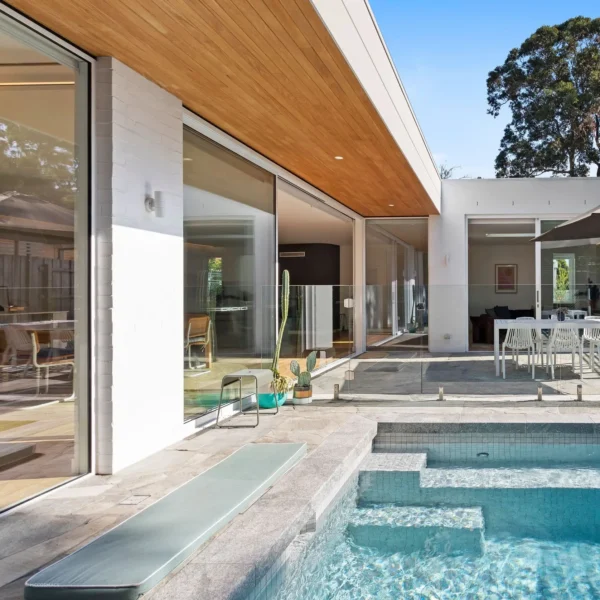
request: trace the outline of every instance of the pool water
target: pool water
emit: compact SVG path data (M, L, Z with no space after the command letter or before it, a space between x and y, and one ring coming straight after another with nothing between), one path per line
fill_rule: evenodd
M300 575L296 576L277 596L278 600L438 600L497 599L582 600L600 598L600 545L574 542L562 543L514 538L485 540L485 553L480 557L469 555L428 555L424 552L409 554L386 554L355 545L348 536L340 533L307 558Z
M424 484L411 473L395 472L389 473L363 472L332 509L324 525L311 539L306 550L283 568L267 600L467 600L471 599L500 600L577 600L600 599L600 487L531 487L481 488L466 486L449 487ZM441 535L433 526L425 536L430 538L417 549L407 547L407 537L395 538L385 526L399 523L395 518L404 511L417 515L419 510L449 512L455 519L460 507L472 507L482 517L476 549L453 543L454 529L446 529ZM371 533L361 538L352 527L366 514L375 515L375 525L384 527L383 533ZM386 539L402 541L392 549L384 543Z

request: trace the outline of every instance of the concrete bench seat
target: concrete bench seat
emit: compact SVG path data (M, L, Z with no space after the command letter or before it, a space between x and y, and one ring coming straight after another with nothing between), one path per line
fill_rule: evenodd
M224 460L74 553L42 570L27 581L25 587L25 600L132 600L151 589L201 545L258 498L283 474L306 454L306 444L282 443L278 444L248 444Z

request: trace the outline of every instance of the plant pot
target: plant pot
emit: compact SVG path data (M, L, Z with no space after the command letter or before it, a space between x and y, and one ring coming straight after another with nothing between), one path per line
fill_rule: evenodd
M298 386L294 386L293 395L293 404L307 404L312 402L312 386L304 387Z
M287 393L283 392L276 394L272 392L267 393L258 393L258 400L259 408L268 409L283 405L285 401Z

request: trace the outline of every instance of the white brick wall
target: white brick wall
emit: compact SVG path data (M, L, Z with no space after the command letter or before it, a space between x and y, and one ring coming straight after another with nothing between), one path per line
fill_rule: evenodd
M96 469L98 473L112 473L162 448L182 436L183 420L182 324L183 320L183 254L182 105L178 99L113 58L99 58L96 71L96 212L95 217L97 314L96 319ZM164 202L163 217L156 217L145 210L144 197L161 191Z

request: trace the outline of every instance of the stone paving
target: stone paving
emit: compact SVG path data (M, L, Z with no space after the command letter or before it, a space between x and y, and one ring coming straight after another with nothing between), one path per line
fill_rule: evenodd
M428 406L416 403L406 406L389 406L374 401L361 403L341 402L316 402L308 406L283 407L278 416L264 417L256 429L213 429L188 438L112 476L88 476L0 516L0 599L5 600L21 600L23 596L23 583L28 576L45 565L71 552L215 464L248 442L307 442L310 458L314 452L313 467L317 471L336 467L328 456L349 454L342 434L334 435L353 418L360 417L374 422L483 423L503 422L548 423L600 423L600 406L589 403L558 405L534 403L527 405L475 405L467 403ZM300 470L294 469L294 479L288 480L289 494L296 494L306 477ZM180 571L185 574L210 572L209 565L203 563ZM327 489L323 488L320 511L328 504ZM196 575L189 581L190 586L198 585L200 581ZM181 591L185 588L186 575L180 575ZM247 417L236 417L238 425ZM242 514L231 522L241 521Z
M583 379L579 378L578 363L574 372L571 365L571 354L560 354L554 381L540 365L536 366L534 381L526 366L526 359L521 358L520 368L516 367L507 359L506 378L496 377L493 352L482 352L435 354L422 350L391 350L382 348L368 351L334 368L315 379L312 392L320 398L332 398L335 384L339 386L340 397L349 400L387 397L396 400L418 400L437 397L441 386L447 398L497 401L501 398L513 402L536 398L539 384L545 398L569 400L576 397L578 384L582 384L582 393L587 400L600 401L600 375L597 362L593 370L586 355L584 359Z

